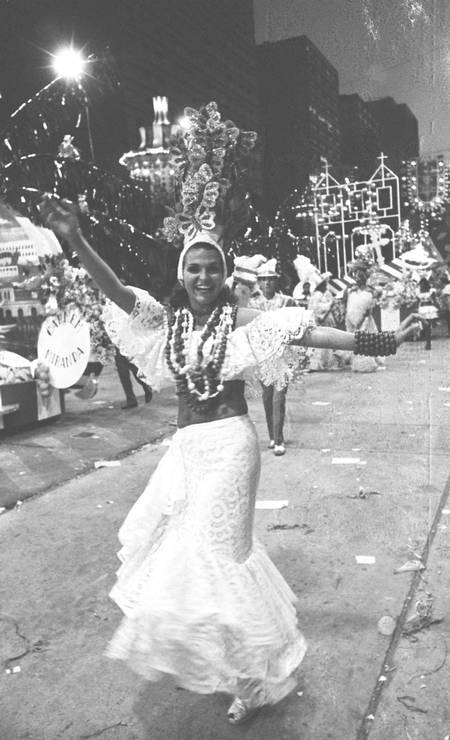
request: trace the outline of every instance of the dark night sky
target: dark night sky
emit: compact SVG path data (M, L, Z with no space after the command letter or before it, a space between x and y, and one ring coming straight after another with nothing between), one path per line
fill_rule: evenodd
M448 124L450 113L450 0L421 0L427 16L416 16L410 22L404 9L406 0L376 0L370 3L379 37L375 41L364 23L363 12L363 0L254 0L256 42L272 41L306 34L339 71L341 93L359 93L365 100L390 95L398 102L407 103L419 121L421 152L427 154L442 152L450 160L450 130Z
M380 38L374 40L365 25L362 12L363 0L254 0L256 42L271 41L303 34L307 34L339 71L341 93L357 92L365 99L390 95L400 102L406 102L418 118L422 153L443 152L450 159L450 134L447 123L450 111L450 0L421 0L429 18L417 17L411 24L402 9L406 0L377 0L371 4ZM31 0L0 0L0 94L0 125L4 123L6 114L52 79L48 53L73 37L75 42L90 51L113 40L119 29L109 26L112 15L108 10L117 0Z
M3 111L15 107L53 79L54 73L51 67L52 53L62 46L69 44L72 40L77 47L85 49L86 55L107 45L117 31L111 23L111 14L106 13L108 5L112 6L118 0L96 0L92 2L86 0L0 0L0 91L3 96Z

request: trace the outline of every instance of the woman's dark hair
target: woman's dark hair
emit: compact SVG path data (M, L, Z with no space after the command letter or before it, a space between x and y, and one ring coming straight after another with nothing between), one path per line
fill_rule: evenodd
M424 277L420 279L419 283L419 287L420 291L425 292L426 292L430 290L430 284L427 278Z

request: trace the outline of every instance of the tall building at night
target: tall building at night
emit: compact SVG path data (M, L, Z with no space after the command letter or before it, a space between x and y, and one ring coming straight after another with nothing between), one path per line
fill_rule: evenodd
M396 103L392 97L386 97L377 100L369 101L367 105L372 115L378 123L380 134L380 145L382 150L388 157L388 165L396 174L401 175L402 161L419 157L419 135L417 119L407 105Z
M367 103L357 94L339 95L339 104L341 139L341 156L343 167L357 168L356 175L357 179L364 179L371 176L379 163L377 159L381 151L380 130L378 122L372 113Z
M305 35L280 41L260 44L257 48L257 68L262 128L265 146L264 167L265 201L267 209L272 210L297 186L308 183L308 176L321 169L321 158L326 158L331 165L338 165L340 161L339 98L337 71Z

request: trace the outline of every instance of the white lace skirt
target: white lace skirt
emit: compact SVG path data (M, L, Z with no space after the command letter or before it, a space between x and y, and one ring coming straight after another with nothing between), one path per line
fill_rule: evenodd
M122 548L119 554L122 563L111 596L126 614L107 649L107 656L124 660L137 672L152 681L168 674L174 676L179 686L201 693L225 692L255 703L268 704L277 702L289 693L297 683L296 672L305 654L306 642L297 627L295 596L261 546L252 536L255 501L260 469L259 446L254 426L247 415L190 426L177 431L145 490L131 510L119 533Z

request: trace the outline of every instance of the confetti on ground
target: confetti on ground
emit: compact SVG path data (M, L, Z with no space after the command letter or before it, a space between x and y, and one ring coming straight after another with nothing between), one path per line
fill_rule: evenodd
M288 500L256 500L256 509L280 509L288 507Z
M365 464L360 458L348 457L343 457L341 458L337 457L333 457L332 460L332 464Z
M326 453L331 451L331 448L325 448L321 449L322 454L323 453Z
M377 561L376 560L375 556L360 555L356 555L355 557L357 564L373 564Z
M388 636L392 635L395 630L396 624L396 620L392 616L388 615L383 615L379 620L377 624L378 629L379 633L383 635Z
M445 507L442 511L442 514L446 515L450 515L450 509L446 508Z
M312 402L312 405L320 406L324 406L331 405L331 402L319 401L314 401L316 402Z
M95 461L94 466L96 469L106 467L116 467L121 466L121 462L118 460L98 460L100 461Z
M444 386L438 388L438 390L442 392L450 392L450 386L448 387L442 387Z

